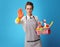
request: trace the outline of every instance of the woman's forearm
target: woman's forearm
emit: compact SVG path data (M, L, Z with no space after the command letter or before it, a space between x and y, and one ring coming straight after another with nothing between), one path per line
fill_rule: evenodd
M15 23L18 24L22 21L21 20L18 16L15 20Z

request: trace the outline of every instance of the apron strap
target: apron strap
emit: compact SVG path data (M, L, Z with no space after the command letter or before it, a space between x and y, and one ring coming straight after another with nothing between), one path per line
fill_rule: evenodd
M27 21L27 17L26 15L26 19Z
M35 19L36 22L35 16L32 17ZM27 21L27 17L26 15L26 19Z

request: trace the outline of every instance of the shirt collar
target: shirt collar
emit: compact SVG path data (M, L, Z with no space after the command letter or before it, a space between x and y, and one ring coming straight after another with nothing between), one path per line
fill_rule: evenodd
M33 14L32 16L28 16L27 14L27 19L30 19L30 17L33 18Z

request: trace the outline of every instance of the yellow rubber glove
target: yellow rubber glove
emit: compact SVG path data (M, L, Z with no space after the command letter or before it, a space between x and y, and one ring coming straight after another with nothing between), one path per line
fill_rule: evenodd
M15 21L15 22L19 24L21 20L21 19L17 17Z
M21 22L21 19L23 16L24 15L22 10L21 7L18 11L18 16L15 21L15 23L19 23L18 24Z

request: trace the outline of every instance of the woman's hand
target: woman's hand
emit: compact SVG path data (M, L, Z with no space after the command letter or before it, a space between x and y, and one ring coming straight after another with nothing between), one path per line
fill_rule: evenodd
M14 20L16 21L14 22L19 24L21 21L22 16L23 18L23 14L22 9L19 9L18 12L18 17Z
M22 9L19 9L18 12L18 18L20 18L20 20L23 16L24 15Z

